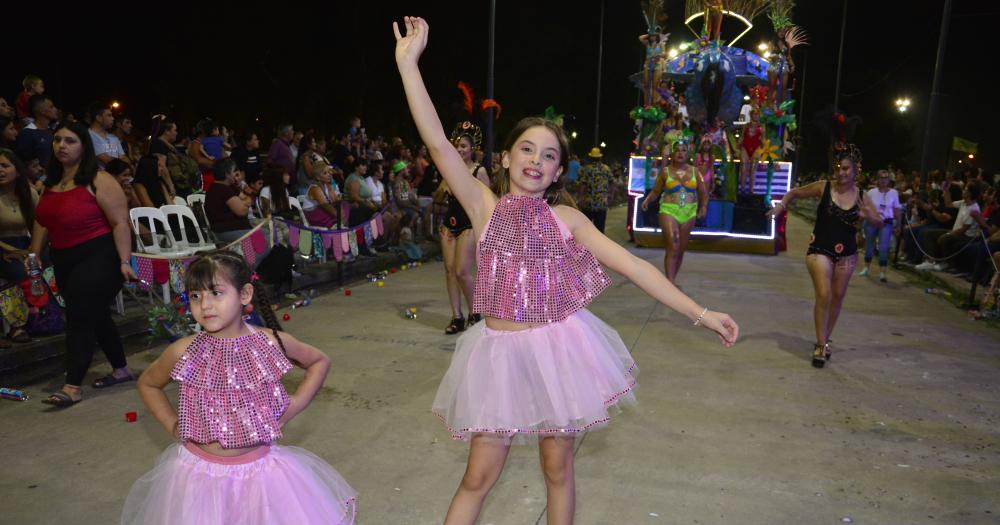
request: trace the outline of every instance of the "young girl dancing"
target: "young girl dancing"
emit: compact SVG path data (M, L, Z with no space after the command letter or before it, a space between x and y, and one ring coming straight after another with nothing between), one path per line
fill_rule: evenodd
M256 289L246 262L237 254L221 251L204 255L191 264L185 278L192 315L205 331L174 342L141 376L137 385L143 402L165 429L181 441L164 450L155 468L135 482L125 502L121 524L135 524L350 524L354 522L356 493L330 465L304 449L276 445L282 426L305 409L322 385L329 369L329 359L315 348L281 331L263 291ZM298 390L289 396L280 379L295 363L307 370ZM253 299L270 329L266 332L243 323L242 315ZM179 384L178 411L174 410L163 390L172 379Z
M474 309L486 319L465 332L457 342L455 354L434 400L433 411L442 419L456 439L471 440L467 469L446 515L445 524L471 524L478 518L485 496L500 476L511 443L538 440L547 490L549 524L572 523L575 505L573 446L576 437L609 421L608 408L622 401L634 401L636 366L618 334L583 307L611 284L600 263L624 275L660 302L719 334L726 347L734 344L739 328L729 316L703 308L676 289L658 270L601 234L581 212L564 204L563 175L568 169L568 140L560 127L541 118L526 118L517 124L504 145L496 187L500 197L472 176L445 134L419 72L417 61L428 43L428 25L422 18L406 17L404 37L395 23L396 59L410 108L420 134L452 192L468 213L477 239L478 273L475 282Z

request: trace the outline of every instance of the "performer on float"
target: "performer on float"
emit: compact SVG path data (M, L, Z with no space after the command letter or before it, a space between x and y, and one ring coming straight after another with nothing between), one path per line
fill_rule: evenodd
M669 33L650 32L639 36L639 40L645 47L646 53L645 66L643 74L644 105L649 106L655 104L658 99L657 89L660 85L660 80L666 54L666 43Z
M618 334L584 307L611 283L600 263L627 277L660 302L717 333L726 347L735 343L739 328L729 316L703 308L679 291L653 267L601 234L581 212L563 204L568 196L562 189L569 156L568 140L560 126L538 117L523 119L513 129L503 147L500 170L495 185L500 197L468 174L468 169L445 135L417 65L428 40L428 25L422 18L405 17L405 37L393 23L396 42L395 56L410 107L420 135L454 194L468 211L478 243L479 268L475 286L474 309L486 318L459 338L453 360L438 390L433 407L455 438L471 441L467 468L445 518L445 524L475 523L487 494L499 477L512 442L538 441L547 490L548 523L572 523L575 506L573 451L575 438L608 422L608 407L633 400L636 366Z
M753 194L756 168L759 159L758 151L762 143L764 128L760 121L760 109L755 107L750 112L750 121L744 126L740 141L740 153L741 163L740 167L739 194Z
M460 203L452 194L446 180L443 180L435 195L436 199L446 201L447 207L439 233L442 253L445 265L447 290L452 310L452 320L445 329L445 334L453 334L463 331L480 320L481 316L472 310L475 267L475 241L469 217ZM452 133L451 140L471 175L488 187L490 182L486 168L474 161L474 152L481 147L482 133L480 128L467 120L458 124ZM467 320L462 313L462 296L466 299L469 315Z
M329 358L316 348L282 332L264 292L256 287L256 280L241 255L221 250L198 257L186 271L185 284L193 317L205 330L171 344L138 380L138 391L145 405L161 425L179 442L168 447L161 455L155 468L136 481L126 499L121 523L138 525L192 523L215 525L242 523L353 524L356 493L328 463L301 448L275 445L285 424L304 410L321 387L329 369ZM287 394L280 378L296 364L305 369L305 377L293 394ZM267 323L269 331L253 328L242 320L247 307L252 307ZM172 379L179 384L178 408L175 412L163 390Z
M813 282L815 295L814 322L816 341L813 348L812 365L821 369L831 357L830 338L840 313L850 280L857 264L857 250L856 239L859 220L863 219L879 229L883 224L882 216L856 183L862 160L860 150L851 145L839 157L832 180L823 180L792 190L784 195L780 203L766 213L770 218L785 212L789 204L799 198L818 198L817 216L806 258L806 264Z
M676 132L670 137L671 143L663 150L664 165L657 175L653 188L641 204L641 210L646 211L651 203L656 203L659 198L659 223L665 242L664 273L670 282L675 283L696 219L703 219L707 212L708 194L704 180L697 169L690 165L688 137Z

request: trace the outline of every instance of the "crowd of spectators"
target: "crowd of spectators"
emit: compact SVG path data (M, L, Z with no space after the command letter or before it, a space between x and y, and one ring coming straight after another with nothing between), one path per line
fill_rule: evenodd
M240 237L261 221L273 215L321 229L357 227L381 211L386 234L372 247L359 246L359 257L375 256L381 250L395 251L410 260L421 258L420 240L437 240L444 205L440 199L442 179L423 145L407 145L402 138L369 134L359 117L330 134L312 129L299 130L290 122L273 127L273 135L262 129L236 130L210 117L185 125L166 115L155 115L144 130L119 108L97 103L76 114L62 111L45 91L44 80L28 74L13 105L0 96L0 193L6 204L0 216L0 246L4 262L0 279L7 284L25 281L24 265L31 241L34 205L45 191L56 129L75 123L87 132L80 140L91 146L96 168L118 184L128 210L192 202L201 224L158 224L159 239L152 235L148 223L139 224L139 232L131 231L133 251L155 242L165 247L180 238L178 229L196 227L220 246ZM625 169L619 161L606 164L592 154L582 169L578 158L571 163L569 190L588 207L587 213L601 218L607 206L625 202ZM25 339L22 321L7 319L8 338L0 338L0 347ZM484 151L475 151L475 162L482 163ZM493 171L499 163L500 154L493 154ZM191 194L203 194L203 199L187 200ZM348 253L347 263L355 258Z

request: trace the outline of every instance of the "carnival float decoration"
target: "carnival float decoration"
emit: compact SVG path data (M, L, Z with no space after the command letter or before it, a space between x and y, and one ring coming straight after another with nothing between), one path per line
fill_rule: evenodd
M699 173L705 178L712 198L746 205L751 202L765 208L772 200L772 185L779 194L791 174L791 164L786 161L795 148L794 137L798 122L792 97L795 67L792 50L809 43L805 30L791 22L795 0L684 0L685 24L694 38L681 39L666 32L666 0L642 0L641 6L647 29L639 39L646 53L642 70L631 78L643 94L643 104L632 109L628 115L635 122L634 148L636 180L630 183L630 193L648 192L653 183L652 173L659 154L675 130L689 130L694 133ZM754 27L754 21L766 18L774 30L769 43L750 50L737 46ZM743 163L752 162L749 194L740 195L737 189L739 148L746 148ZM757 111L762 132L757 140L743 142L742 135L752 109Z
M770 145L778 144L779 160L794 148L787 134L795 130L794 103L790 96L790 80L794 71L793 48L808 43L805 31L791 22L794 0L685 0L685 24L695 36L694 41L681 43L675 48L669 48L667 40L671 34L664 32L666 5L661 1L642 1L643 14L647 24L647 33L639 37L646 50L646 58L641 76L644 105L633 109L629 116L637 123L636 154L655 155L665 144L665 137L671 130L686 127L675 115L685 111L690 125L702 139L697 142L713 144L716 155L723 159L722 172L727 171L745 97L757 85L765 95L752 97L751 105L760 111ZM775 31L774 42L763 55L735 46L753 27L753 20L766 13ZM737 33L727 41L723 35L723 25L732 23ZM725 197L735 197L730 190Z

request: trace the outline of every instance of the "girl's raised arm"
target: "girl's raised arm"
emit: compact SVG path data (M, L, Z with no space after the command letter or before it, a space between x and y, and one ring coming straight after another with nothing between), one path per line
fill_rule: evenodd
M448 183L452 193L467 211L481 220L473 222L485 222L486 217L480 217L491 211L484 204L492 202L494 198L492 192L476 178L468 176L468 170L464 162L447 137L423 81L418 66L419 57L427 46L429 26L424 19L417 17L404 17L405 35L401 34L397 22L392 23L396 41L395 56L410 109L420 135L441 174Z

